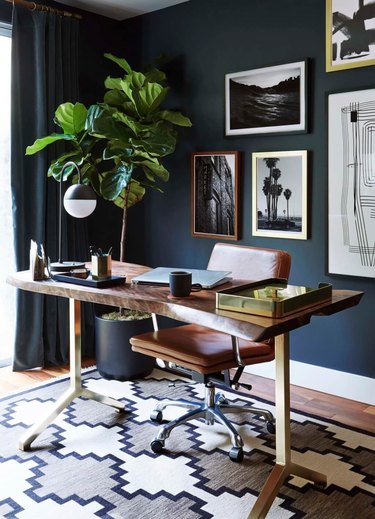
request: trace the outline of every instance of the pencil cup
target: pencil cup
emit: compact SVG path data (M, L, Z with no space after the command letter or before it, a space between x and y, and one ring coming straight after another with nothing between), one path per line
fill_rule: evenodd
M111 276L111 255L101 255L103 256L96 255L91 256L92 266L92 279L97 281L109 279Z

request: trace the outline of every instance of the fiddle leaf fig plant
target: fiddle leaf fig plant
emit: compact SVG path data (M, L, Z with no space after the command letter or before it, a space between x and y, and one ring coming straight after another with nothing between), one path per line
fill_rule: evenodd
M48 174L60 182L70 177L73 182L77 182L74 167L64 169L64 178L61 178L61 171L66 162L73 161L80 167L83 183L91 185L99 196L112 202L122 209L122 228L120 242L120 261L125 261L125 249L127 218L128 209L142 200L148 188L152 188L162 192L158 181L167 182L169 178L169 172L163 164L163 159L175 151L177 140L176 126L191 127L191 120L179 112L165 109L161 107L169 92L164 72L156 68L143 72L134 71L126 60L106 53L105 57L117 64L122 70L122 77L107 77L104 82L106 91L102 101L87 108L81 103L63 103L56 109L54 122L62 129L62 133L56 133L37 139L32 146L27 147L26 154L30 155L39 152L52 143L64 141L70 149L64 152L49 165Z

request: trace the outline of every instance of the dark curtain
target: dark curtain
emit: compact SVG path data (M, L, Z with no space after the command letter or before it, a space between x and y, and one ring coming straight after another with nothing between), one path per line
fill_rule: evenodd
M76 102L78 94L78 20L71 17L64 17L51 13L29 10L15 4L13 9L12 56L12 108L11 131L11 170L16 264L17 270L27 270L29 266L30 239L43 243L50 260L56 262L58 254L58 230L59 184L54 179L46 177L49 164L63 149L49 147L44 151L32 156L25 156L25 149L38 138L58 130L53 123L54 113L60 103L69 101ZM17 320L13 369L17 371L42 366L65 364L68 359L69 323L68 300L26 292L19 290L17 296ZM63 259L89 260L86 222L72 218L63 211ZM83 355L93 355L93 338L94 322L92 305L84 304L82 313Z

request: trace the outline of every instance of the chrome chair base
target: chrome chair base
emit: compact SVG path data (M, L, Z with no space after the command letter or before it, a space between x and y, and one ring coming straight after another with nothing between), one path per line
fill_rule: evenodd
M231 439L232 447L229 452L229 456L232 461L241 462L243 459L243 441L241 437L234 426L229 420L224 413L237 412L247 412L262 416L266 422L267 430L274 435L275 431L275 419L271 412L263 409L232 404L231 405L222 393L215 394L215 385L211 382L205 383L205 396L203 402L193 402L185 400L164 400L157 404L150 416L150 420L160 423L163 421L163 410L169 406L175 406L187 409L188 411L178 418L170 421L162 426L159 430L157 435L151 443L151 449L156 453L161 453L164 448L166 440L176 426L193 419L203 417L207 425L214 425L215 421L221 423L227 430Z

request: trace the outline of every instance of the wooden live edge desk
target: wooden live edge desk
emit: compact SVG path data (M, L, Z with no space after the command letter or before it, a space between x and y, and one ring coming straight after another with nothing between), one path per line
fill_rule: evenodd
M111 406L118 410L124 410L124 405L116 400L86 389L81 384L81 302L99 303L144 311L169 317L185 322L199 324L242 338L257 341L275 337L276 383L275 387L276 429L276 457L275 464L250 513L249 519L260 519L265 517L285 479L290 475L299 476L322 486L327 485L325 475L293 462L291 458L290 427L289 332L309 323L313 315L331 315L358 304L364 293L345 290L334 290L330 300L282 318L276 319L226 311L217 310L215 306L215 290L205 290L195 294L192 299L168 299L169 289L165 287L131 285L131 278L150 269L143 266L113 262L113 275L126 275L127 279L126 285L104 289L93 288L50 280L33 282L29 271L19 272L8 277L7 282L20 289L38 293L69 298L70 305L70 387L56 402L53 410L39 422L28 429L20 439L19 449L28 450L31 444L70 402L78 396L83 396ZM219 288L238 284L238 282L231 282Z

